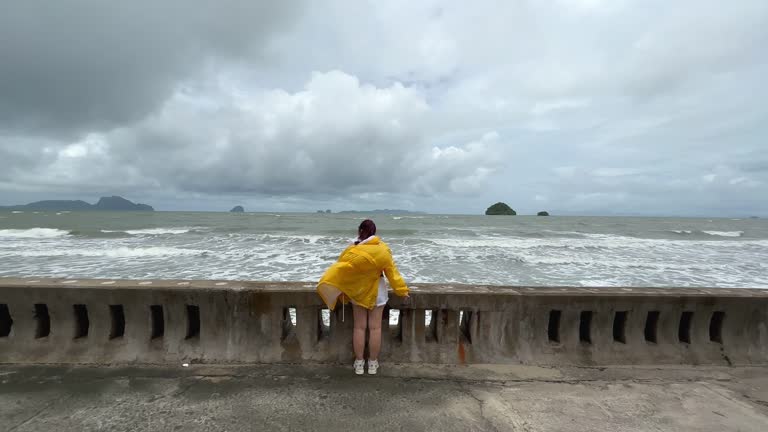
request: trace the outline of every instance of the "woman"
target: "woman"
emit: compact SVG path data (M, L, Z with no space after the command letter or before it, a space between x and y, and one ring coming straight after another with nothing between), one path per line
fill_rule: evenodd
M388 299L387 287L382 278L382 271L396 295L407 298L409 291L393 260L389 247L376 236L376 226L372 220L364 220L359 226L357 240L343 251L338 260L325 273L318 284L317 290L330 310L334 310L337 302L341 296L342 307L348 300L352 302L354 319L353 346L355 356L354 367L355 373L359 375L364 373L365 361L363 357L364 349L366 325L369 331L369 348L368 373L372 375L376 374L379 366L378 359L381 343L381 325L383 309Z

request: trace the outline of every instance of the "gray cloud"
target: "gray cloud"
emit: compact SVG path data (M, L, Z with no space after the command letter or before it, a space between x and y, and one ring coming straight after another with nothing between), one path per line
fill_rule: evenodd
M298 11L298 1L260 2L229 0L216 2L194 1L133 1L116 4L95 0L44 1L31 0L4 5L0 22L0 127L28 134L76 133L110 128L132 123L144 117L170 97L180 80L197 75L208 59L235 59L255 56L261 51L270 34L286 26Z
M651 2L580 0L554 0L550 2L311 2L261 6L246 2L162 8L142 2L108 8L97 2L71 2L41 11L31 1L0 17L0 55L15 61L0 63L0 157L7 168L0 173L0 199L21 193L102 193L132 191L188 209L247 197L286 211L319 207L401 207L450 212L481 212L489 202L504 200L526 213L544 209L565 213L722 214L768 214L768 157L767 88L768 62L763 46L768 37L768 5L763 0ZM30 30L37 26L51 29L40 34Z
M97 183L98 176L104 176L106 182L116 177L125 182L136 182L135 186L170 185L183 192L224 193L254 193L274 195L361 193L402 193L431 194L449 192L461 194L475 191L498 164L488 152L497 142L499 136L488 134L468 143L441 148L429 145L423 124L431 109L418 92L398 84L383 88L362 84L354 77L337 71L314 75L303 90L293 93L277 90L256 91L244 97L231 94L223 87L213 100L231 100L225 107L178 95L167 102L160 113L132 127L94 136L58 150L56 163L44 165L58 175L57 183L82 181L86 184ZM30 183L40 175L39 171L15 174Z

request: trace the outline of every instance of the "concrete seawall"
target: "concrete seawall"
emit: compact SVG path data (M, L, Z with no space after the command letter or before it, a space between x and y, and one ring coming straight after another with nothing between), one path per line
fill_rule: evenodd
M441 284L415 284L409 302L393 296L384 316L382 358L386 362L455 364L478 363L557 365L634 365L657 364L752 365L768 363L768 290L754 289L506 287ZM282 363L345 363L351 360L352 313L348 305L343 320L341 307L330 313L329 325L323 324L323 306L311 283L272 283L229 281L17 279L0 277L0 363L33 364L58 363L73 364ZM390 326L389 315L397 314L399 323ZM425 312L431 311L431 322L425 323Z

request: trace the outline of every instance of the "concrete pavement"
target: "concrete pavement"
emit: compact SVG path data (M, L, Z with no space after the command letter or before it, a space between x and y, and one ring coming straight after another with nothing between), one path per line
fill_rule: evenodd
M768 368L672 367L547 368L527 366L475 365L471 366L403 365L384 364L378 377L356 377L348 367L321 365L210 366L193 364L188 367L115 367L0 366L0 431L244 431L349 430L382 431L566 431L768 431Z

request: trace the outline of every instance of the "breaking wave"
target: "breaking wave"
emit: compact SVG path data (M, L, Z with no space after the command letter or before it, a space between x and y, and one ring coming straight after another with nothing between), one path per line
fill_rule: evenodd
M173 235L184 234L188 233L193 230L190 228L150 228L148 229L124 230L101 230L102 233L114 233L123 232L127 234L140 236L141 235L145 235L149 236L154 235Z
M6 229L0 230L0 238L13 239L41 239L62 237L69 235L68 231L51 228L33 228L29 229Z
M119 247L111 249L93 249L81 248L21 251L15 253L18 255L28 257L51 257L55 256L62 257L94 257L117 258L169 257L180 256L204 255L209 252L204 250L178 248L172 247L153 247L141 248Z

